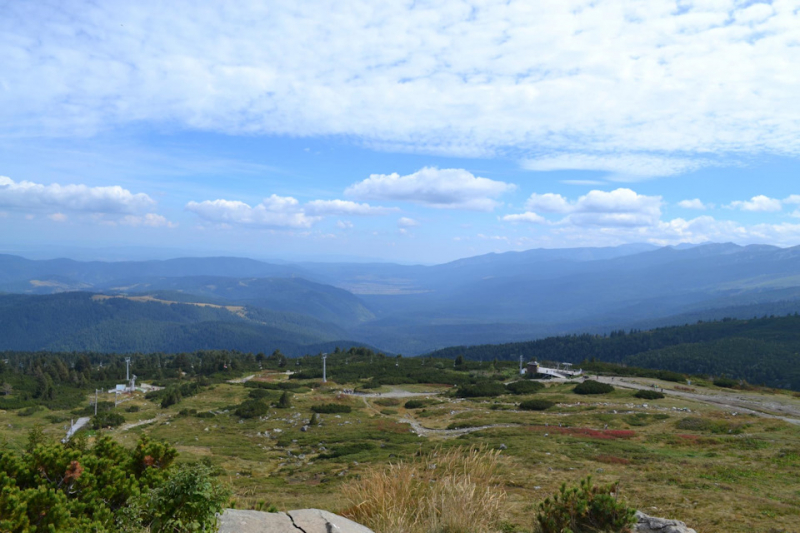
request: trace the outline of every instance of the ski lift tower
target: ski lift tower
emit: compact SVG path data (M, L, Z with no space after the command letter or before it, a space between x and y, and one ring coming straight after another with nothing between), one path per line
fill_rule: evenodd
M323 383L327 383L326 374L326 361L328 354L323 352L322 356L323 364Z
M126 381L130 381L130 364L131 360L130 356L125 358L126 368Z

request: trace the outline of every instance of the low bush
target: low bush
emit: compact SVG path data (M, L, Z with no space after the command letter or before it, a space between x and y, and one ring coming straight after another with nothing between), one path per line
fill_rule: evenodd
M197 415L197 411L196 409L192 409L184 408L179 411L178 416L184 417L189 416L193 416Z
M394 407L400 405L401 400L396 398L381 398L374 400L374 404L384 407Z
M246 419L260 417L266 415L270 407L264 402L260 400L247 400L238 406L235 410L236 416Z
M409 400L403 405L407 409L417 409L425 407L427 405L425 401L419 400Z
M592 380L586 380L576 386L573 390L574 393L584 395L596 395L614 392L615 388L610 385Z
M326 404L312 405L311 410L316 413L323 414L351 413L352 409L350 406L346 405L331 403Z
M320 459L332 459L356 454L365 451L369 451L375 449L375 445L368 442L361 442L342 446L334 448L328 453L318 455Z
M536 411L543 411L548 409L554 406L556 402L549 401L547 400L535 399L523 401L519 405L519 409L523 410Z
M634 395L636 398L650 400L662 399L666 397L663 393L653 390L638 390Z
M205 419L212 418L213 418L217 415L209 411L205 411L207 412L201 412L196 415L198 419L199 418Z
M502 395L506 393L506 388L502 383L492 382L483 382L472 385L463 385L459 386L456 392L457 396L466 398L469 397L494 397Z
M111 427L117 427L123 424L125 421L124 417L118 413L110 412L102 412L92 418L92 428L96 430Z
M125 411L129 413L135 413L140 411L140 407L135 405L134 405L126 408Z
M601 531L611 533L621 533L630 531L630 527L635 521L635 511L618 500L618 483L605 486L593 486L590 476L581 481L579 488L566 489L566 484L562 485L560 491L540 504L536 520L542 533L551 533Z
M518 395L529 394L533 394L541 390L546 387L542 383L535 381L516 381L506 385L506 389L513 394Z
M736 388L740 383L736 380L724 377L720 377L713 380L713 384L716 386L726 388Z

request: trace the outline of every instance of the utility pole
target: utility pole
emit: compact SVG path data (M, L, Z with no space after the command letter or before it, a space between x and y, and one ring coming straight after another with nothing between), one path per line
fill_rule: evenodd
M130 375L129 370L131 359L130 357L126 357L125 359L126 365L126 381L129 381L130 379Z
M523 355L520 355L519 358L519 368L520 374L522 373L523 365Z
M94 415L97 416L98 410L98 389L96 389L95 392L95 404Z
M327 383L326 372L326 361L328 354L323 352L322 356L323 362L323 383Z

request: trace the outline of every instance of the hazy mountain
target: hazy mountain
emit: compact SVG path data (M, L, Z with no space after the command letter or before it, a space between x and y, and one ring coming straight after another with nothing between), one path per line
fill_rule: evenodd
M130 294L149 294L165 300L205 302L294 313L343 328L347 337L398 353L415 354L454 344L496 342L532 339L547 335L585 331L600 332L649 324L662 324L685 317L719 316L723 309L737 309L738 317L749 307L760 314L790 307L800 300L800 248L712 244L658 248L648 245L630 245L612 248L543 249L484 255L432 266L379 263L322 263L276 264L237 258L191 258L162 261L102 263L65 260L33 261L13 256L0 256L0 291L43 294L74 290Z

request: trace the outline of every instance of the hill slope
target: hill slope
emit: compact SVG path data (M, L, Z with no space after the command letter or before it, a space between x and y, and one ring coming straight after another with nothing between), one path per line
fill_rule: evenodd
M267 353L279 349L288 355L303 355L307 346L336 342L342 346L363 345L357 342L347 341L347 333L337 326L294 313L278 313L256 308L230 308L155 301L74 292L52 295L37 296L23 295L0 295L0 350L31 350L121 352L187 352L204 349L224 349Z

